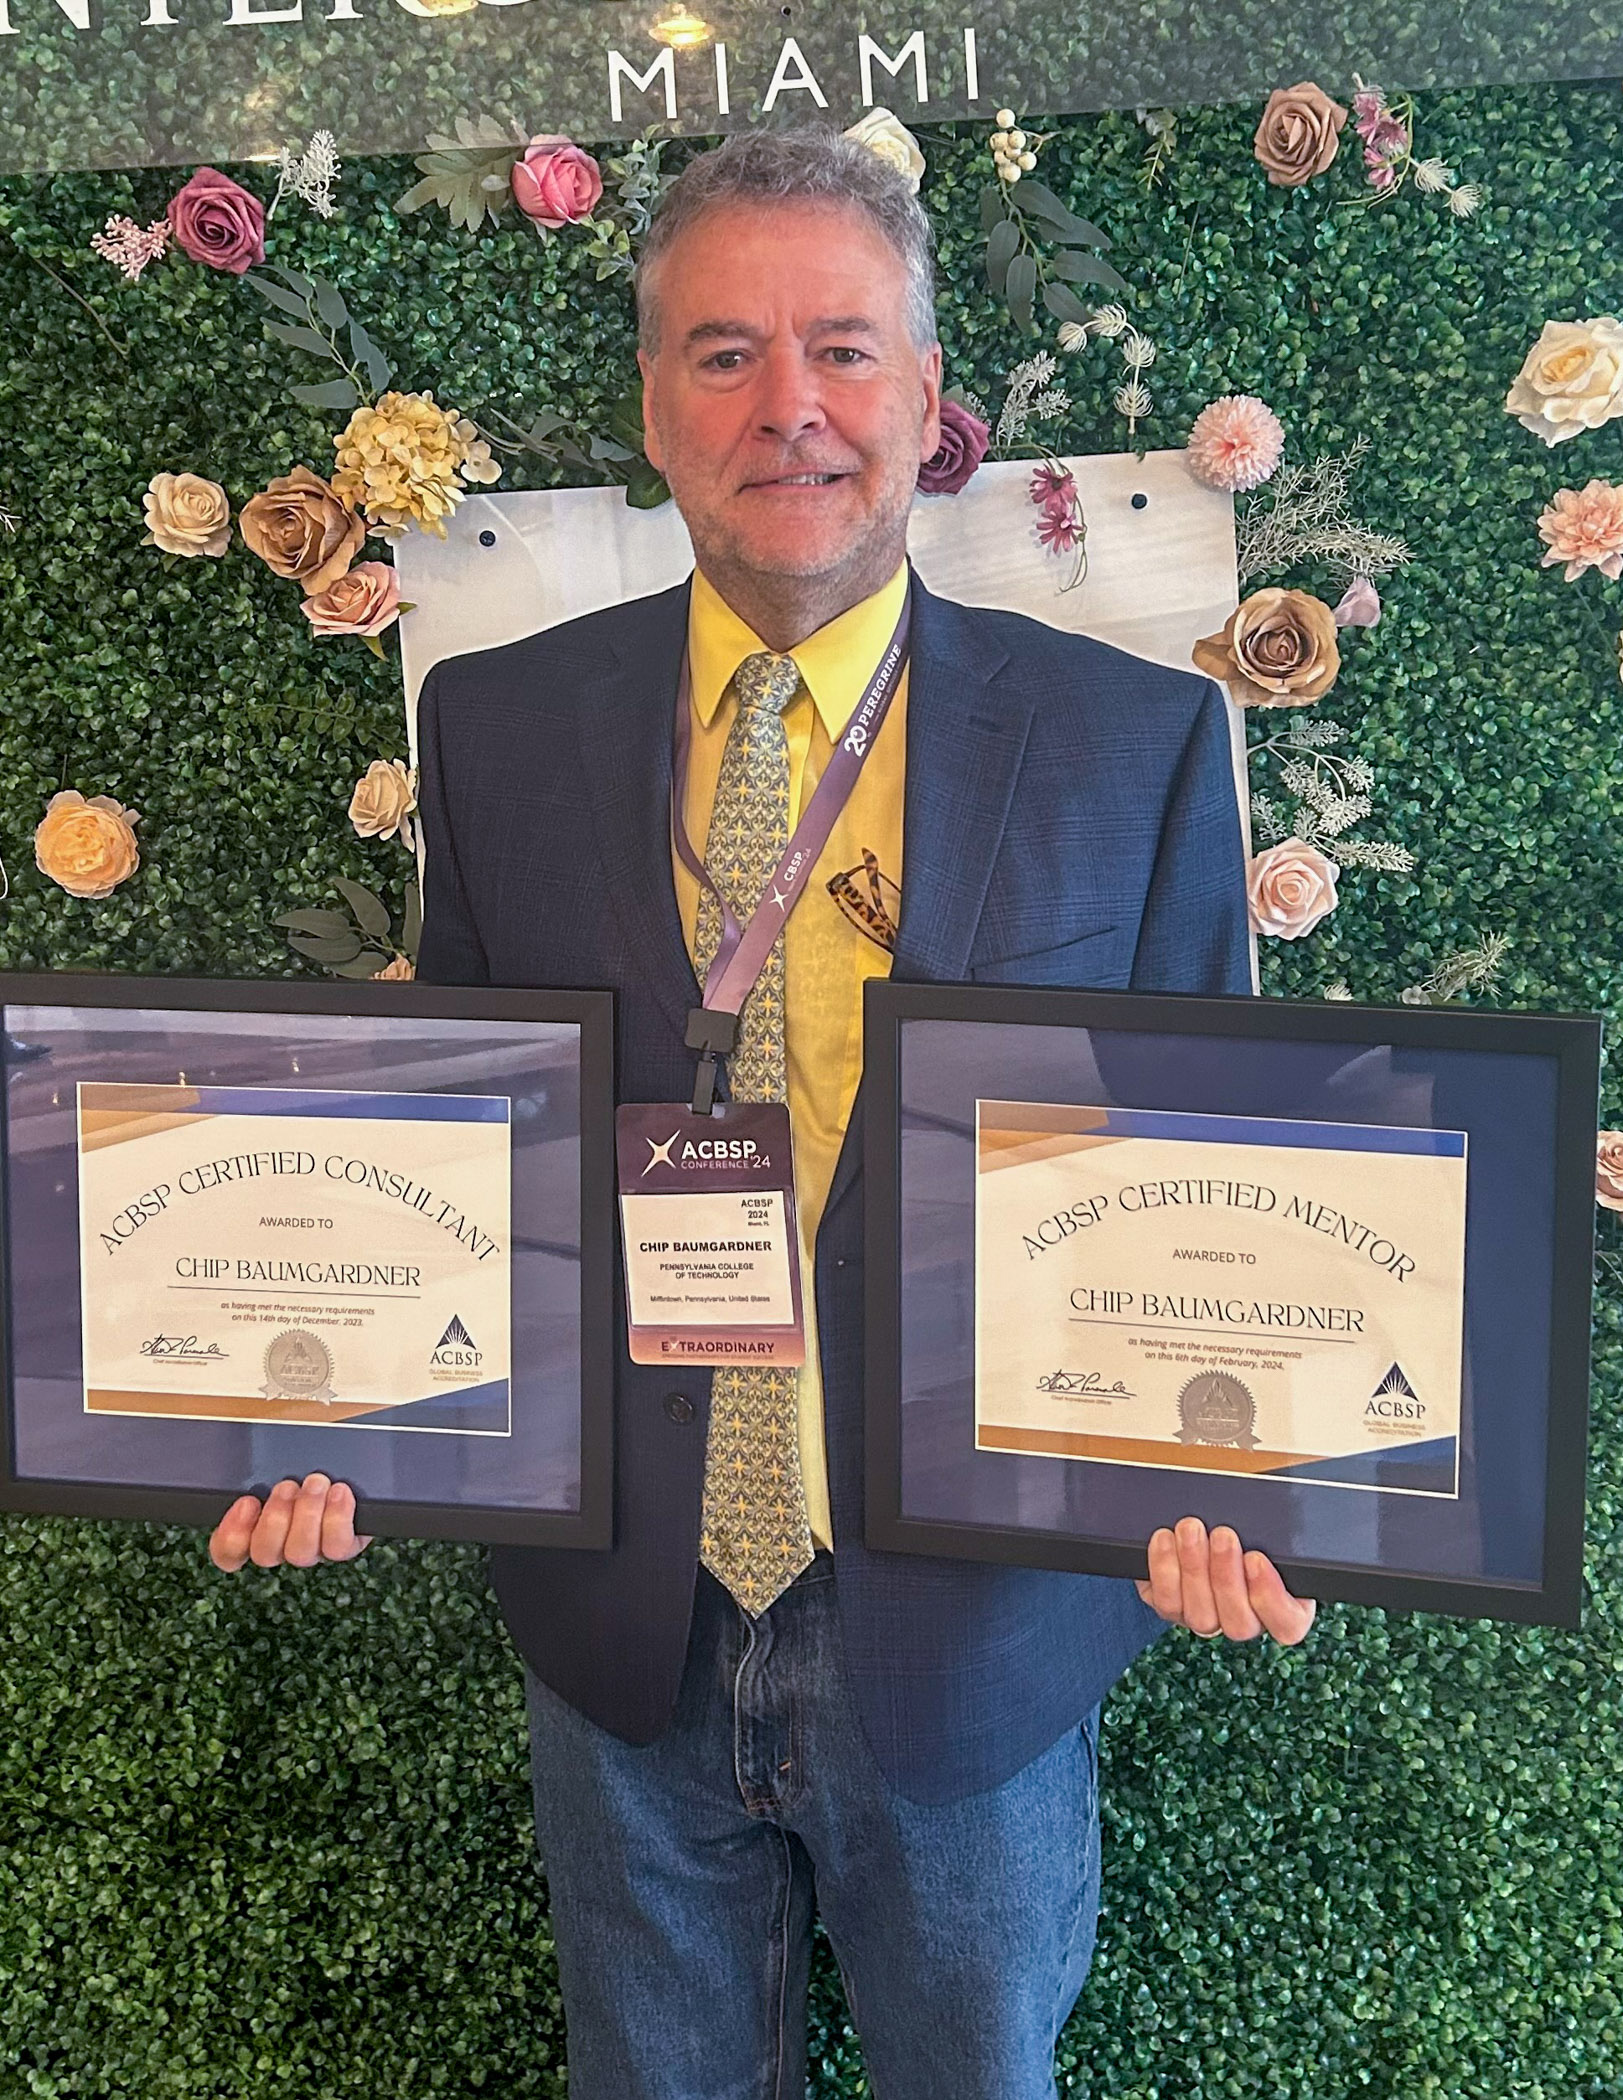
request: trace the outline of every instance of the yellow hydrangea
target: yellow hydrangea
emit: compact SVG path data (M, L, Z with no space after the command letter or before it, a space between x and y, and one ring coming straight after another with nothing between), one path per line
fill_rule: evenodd
M435 403L432 393L388 392L373 406L359 406L335 441L337 465L330 485L346 504L361 511L385 537L396 537L414 525L445 538L444 519L454 511L466 492L465 483L494 483L502 469L470 420Z

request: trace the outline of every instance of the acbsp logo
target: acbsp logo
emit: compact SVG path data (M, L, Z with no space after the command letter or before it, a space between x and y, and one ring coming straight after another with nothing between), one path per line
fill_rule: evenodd
M457 1371L477 1368L482 1361L482 1354L459 1318L454 1316L431 1354L431 1365L437 1369Z
M680 1133L675 1131L669 1139L661 1141L645 1138L652 1155L642 1171L645 1177L657 1165L680 1169L700 1164L746 1164L763 1168L770 1167L770 1157L759 1152L756 1140L747 1138L682 1139L680 1151L673 1155Z

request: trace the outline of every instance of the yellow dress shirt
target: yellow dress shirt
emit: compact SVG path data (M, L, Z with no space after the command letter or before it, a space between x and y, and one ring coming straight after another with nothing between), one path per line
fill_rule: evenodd
M794 1151L808 1356L799 1379L799 1448L810 1526L816 1544L833 1547L811 1257L862 1070L862 983L890 971L890 953L861 930L826 888L830 876L855 870L864 896L863 851L875 853L881 874L900 887L908 679L904 672L879 735L785 931L787 1091ZM791 833L803 813L899 619L907 582L905 562L885 586L793 648L804 687L783 715L789 748ZM726 741L737 707L728 685L741 660L766 647L699 572L695 572L690 603L691 747L683 816L689 837L702 852ZM700 885L672 855L683 933L692 954Z

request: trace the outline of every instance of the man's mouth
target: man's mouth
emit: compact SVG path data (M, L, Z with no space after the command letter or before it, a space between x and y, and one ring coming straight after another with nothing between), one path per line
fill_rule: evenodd
M848 477L840 472L806 472L769 478L746 485L751 488L809 487L827 486Z

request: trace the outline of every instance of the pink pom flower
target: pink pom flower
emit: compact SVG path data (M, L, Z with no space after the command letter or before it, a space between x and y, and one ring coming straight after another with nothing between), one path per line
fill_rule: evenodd
M1251 490L1270 479L1278 467L1284 448L1284 431L1275 413L1256 396L1228 395L1211 402L1196 418L1189 433L1187 456L1189 467L1198 480L1213 488L1234 492Z
M208 166L200 167L170 202L167 217L174 240L193 261L239 275L265 259L265 209L260 200L224 174Z
M532 139L522 159L514 165L511 178L513 197L522 212L539 226L553 230L589 218L602 195L603 181L597 162L564 135L541 135Z
M1580 491L1565 489L1558 491L1539 519L1539 531L1548 548L1543 558L1543 566L1566 562L1565 581L1575 580L1590 566L1614 581L1623 573L1623 489L1594 478Z

